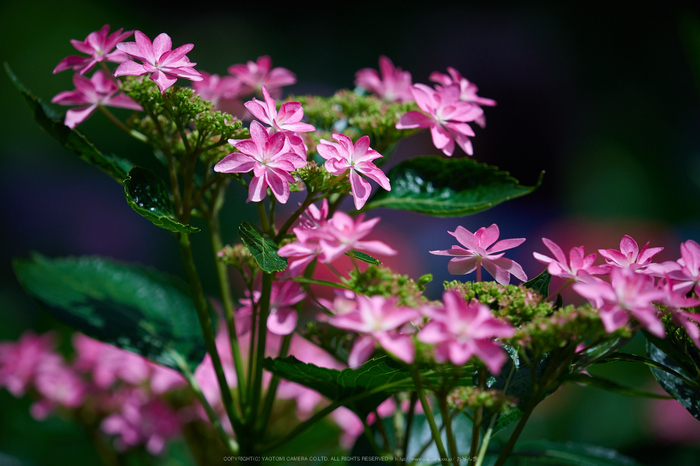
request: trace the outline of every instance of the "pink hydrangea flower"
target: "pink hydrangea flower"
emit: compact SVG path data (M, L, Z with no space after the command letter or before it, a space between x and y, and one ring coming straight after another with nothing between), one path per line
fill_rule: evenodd
M620 243L620 250L608 249L599 249L599 253L606 259L607 264L623 268L628 268L642 273L651 263L652 257L662 251L663 247L648 248L649 242L645 244L641 251L636 241L628 235L624 235Z
M227 76L221 77L216 74L211 74L204 72L200 72L201 80L192 81L192 87L202 99L210 101L215 107L222 101L235 99L240 96L242 89L242 83L236 78L232 76Z
M662 303L666 306L666 312L670 313L674 324L685 329L686 332L695 345L700 349L700 314L684 310L700 306L700 299L686 296L678 292L673 289L674 282L666 277L663 284L662 288L665 293Z
M316 148L320 156L326 159L325 168L330 174L340 175L349 170L349 177L355 206L358 210L362 208L371 194L371 185L360 174L365 176L377 182L384 189L390 192L391 188L389 180L383 172L372 161L383 156L376 151L370 148L370 141L368 136L361 136L354 145L352 140L343 134L336 133L331 136L338 142L334 143L321 139Z
M598 275L605 274L609 271L606 267L593 265L596 258L596 254L592 254L585 256L585 246L575 247L570 250L568 262L562 249L555 243L547 238L542 238L542 241L554 256L554 259L534 251L533 256L539 261L548 264L548 272L553 276L580 281L588 279L590 275Z
M253 171L253 177L249 185L249 194L247 202L258 202L265 198L268 186L280 203L286 203L290 195L289 184L295 181L290 172L306 165L306 160L298 154L289 149L285 149L286 136L282 133L269 134L267 130L257 121L252 121L250 127L251 139L239 140L229 140L240 152L227 155L213 167L215 171L225 173L245 173Z
M68 69L72 69L83 75L92 69L97 62L107 61L120 63L127 59L126 53L118 50L112 51L117 44L132 35L134 31L129 31L123 32L121 28L109 35L109 30L110 26L106 24L99 31L91 32L84 41L71 40L72 45L79 51L88 55L87 57L75 56L69 56L63 59L56 67L53 71L54 74Z
M172 41L168 34L162 33L155 38L153 42L144 34L140 31L134 31L135 42L124 42L117 44L117 49L142 62L142 65L130 59L128 59L121 63L114 72L114 76L141 76L151 72L150 77L158 86L162 93L174 84L178 77L196 81L202 80L200 73L193 68L196 64L189 61L186 54L193 49L193 44L185 44L172 51Z
M675 264L673 262L661 264L667 271L667 277L674 281L673 289L683 294L693 290L700 296L700 245L696 242L692 240L688 240L680 245L681 258L677 260Z
M369 68L365 68L356 72L355 77L355 85L363 88L377 95L381 98L390 101L405 102L414 100L411 92L412 80L410 72L404 71L400 68L394 66L393 62L387 57L383 55L379 57L379 74L376 70Z
M488 306L474 301L467 303L457 291L449 290L443 294L444 306L436 307L427 306L424 311L430 319L429 323L420 330L417 337L419 341L436 345L434 354L436 361L441 362L449 361L458 366L464 365L474 356L482 360L492 374L498 375L507 358L507 354L494 339L499 338L509 338L515 335L515 329L510 325L495 318Z
M396 126L397 129L430 128L432 139L436 148L442 150L445 155L450 156L454 153L455 141L469 155L473 155L473 148L469 137L474 136L473 130L467 123L478 120L483 114L483 110L476 104L460 100L460 86L454 83L436 90L424 84L414 84L411 89L412 94L421 111L410 111L402 116Z
M76 408L82 405L85 399L88 389L86 384L78 373L64 363L62 357L43 359L37 366L34 385L37 392L42 398L31 407L31 414L38 420L44 419L55 407Z
M55 339L53 333L48 333L39 336L31 331L26 331L17 342L6 342L0 343L0 387L5 387L12 394L17 397L21 396L33 385L37 369L43 361L47 360L57 364L61 362L61 357L53 351L55 346Z
M449 86L457 83L460 87L460 100L473 103L482 106L496 106L496 101L486 98L481 97L477 95L478 87L465 78L454 68L447 67L448 75L437 72L433 72L429 77L430 80L437 83L442 86ZM485 117L483 114L474 121L482 127L485 127Z
M577 283L573 285L575 291L590 301L592 305L599 309L601 319L607 332L611 333L626 324L631 316L652 334L660 338L665 337L665 329L658 315L659 311L652 302L660 302L665 299L666 293L655 286L654 278L649 275L636 273L630 269L614 268L610 271L611 284L592 276L590 281Z
M243 95L248 95L252 93L260 94L263 84L267 87L271 95L275 98L281 97L281 87L296 83L296 78L294 74L287 69L280 67L272 68L272 62L270 57L266 55L258 58L256 62L249 61L245 64L239 64L233 65L228 68L228 72L232 75L236 76L244 85Z
M336 327L357 332L361 335L355 342L349 356L348 363L351 368L356 368L369 359L378 344L387 351L408 364L413 362L415 351L411 337L400 332L400 328L405 324L420 317L420 312L416 309L396 306L396 299L379 296L366 297L359 294L357 298L357 310L341 313L330 318L328 322Z
M277 335L289 335L295 331L298 318L297 311L292 307L304 299L306 294L298 283L290 281L285 281L280 284L280 282L273 282L270 295L270 307L269 316L267 322L267 327L270 332ZM250 319L252 312L253 300L249 299L240 299L242 305L237 312L237 319L246 319L240 330L243 334L250 329ZM254 291L253 298L257 304L261 295L260 291Z
M138 385L149 379L151 372L151 367L148 360L136 354L88 337L82 334L76 333L73 338L73 345L77 354L73 364L76 369L91 374L92 381L101 389L109 389L118 381L123 381L131 385Z
M103 70L98 70L90 78L77 74L72 77L76 89L72 91L65 91L58 94L51 101L61 105L82 105L83 107L67 110L64 124L70 128L74 128L85 120L101 105L136 110L143 110L140 106L129 97L120 93L116 84L104 75Z
M448 271L454 275L463 275L468 274L476 270L477 274L477 281L481 281L481 266L486 269L498 283L505 285L510 282L510 274L523 281L527 281L527 277L521 266L517 263L504 257L503 251L517 247L524 242L526 238L507 239L496 242L500 234L497 224L492 224L489 228L482 227L473 233L459 225L454 232L447 232L454 236L461 245L466 247L466 249L458 245L453 245L451 249L430 251L431 254L453 257L448 264Z

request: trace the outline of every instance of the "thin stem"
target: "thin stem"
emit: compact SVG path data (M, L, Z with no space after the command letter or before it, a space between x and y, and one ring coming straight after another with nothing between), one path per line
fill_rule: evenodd
M98 108L108 119L120 129L141 142L148 143L148 137L145 135L135 130L130 129L110 112L107 108L100 104Z
M418 395L415 391L411 393L410 404L408 412L406 416L406 428L403 441L401 453L403 458L402 463L405 465L407 454L408 456L408 447L410 436L413 419L415 411L415 406L418 400Z
M264 203L265 202L261 201L256 203L258 211L261 224L262 231L265 233L268 233L270 229L270 225L265 210Z
M275 242L278 243L302 213L307 209L309 205L313 203L313 199L314 197L312 193L308 193L304 201L296 211L287 219L278 232L274 239Z
M574 278L570 278L558 289L550 294L545 300L546 301L553 300L557 298L555 297L559 294L571 284L575 282L576 281Z
M522 417L501 452L494 466L503 466L508 457L512 451L523 429L535 407L539 402L538 398L533 398L528 405L524 412Z
M260 419L259 428L261 433L261 437L264 437L266 427L267 427L276 396L276 392L281 378L276 374L274 374L271 380L266 393L262 413ZM278 358L284 358L288 353L293 334L286 335L283 339Z
M273 278L273 275L269 273L263 273L262 286L260 300L260 305L258 321L256 358L251 401L251 418L247 421L253 422L258 413L262 389L263 367L263 362L265 355L267 331L267 321L270 310L270 297Z
M450 457L454 466L459 466L458 450L457 447L452 429L452 423L450 418L445 393L438 395L438 404L442 419L446 421L444 421L446 432Z
M497 415L493 415L489 424L489 426L484 436L478 455L475 466L481 466L485 457L490 441L496 421L498 417Z
M416 368L411 366L411 374L425 415L430 427L433 439L435 442L441 458L440 459L443 466L449 466L449 463L446 451L441 439L440 431L432 414L432 411L422 386L421 380ZM450 422L449 418L444 420L444 421L448 423Z
M483 415L484 409L483 406L476 409L472 426L472 436L470 450L470 457L474 457L477 453L479 445L481 425L483 421ZM478 372L478 386L481 391L485 388L487 374L485 369L481 368Z

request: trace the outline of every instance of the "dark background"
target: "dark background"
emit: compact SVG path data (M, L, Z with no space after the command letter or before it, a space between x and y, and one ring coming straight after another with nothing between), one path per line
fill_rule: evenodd
M480 95L498 100L498 107L486 109L487 129L476 128L474 158L508 171L525 185L534 185L542 169L547 173L537 192L468 218L438 219L383 211L378 235L399 250L399 257L387 263L414 277L427 272L436 275L429 294L438 297L442 281L448 279L446 258L430 256L427 250L446 249L453 243L447 232L460 224L471 230L497 222L502 238L525 237L529 240L510 254L532 277L544 268L532 258L533 250L549 254L539 239L545 236L568 248L584 244L588 252L617 247L623 234L666 248L658 258L676 260L681 240L700 239L700 44L700 12L693 2L503 2L354 2L317 4L267 5L206 2L202 7L162 1L29 1L0 2L0 57L35 94L47 101L60 91L73 89L70 72L50 74L61 58L76 53L70 43L109 22L112 28L139 29L152 38L167 31L175 45L194 43L190 58L200 70L224 75L228 66L269 54L274 64L296 72L297 84L286 89L289 93L331 95L336 89L353 87L354 73L364 67L376 68L381 53L412 74L414 82L428 83L428 74L453 66L480 88ZM120 186L61 147L35 125L22 99L3 74L0 83L0 340L15 340L28 328L40 333L56 328L66 336L68 330L37 310L15 282L11 260L38 251L49 256L98 254L181 273L174 242L167 231L156 229L127 206ZM669 401L663 405L574 386L552 396L534 416L524 438L571 440L619 449L646 464L698 464L700 425L683 411L669 417L679 424L652 422L655 412L675 413ZM0 393L0 452L40 464L92 464L96 457L80 429L56 417L40 423L28 416L28 399L16 400L3 389ZM147 160L148 150L115 130L98 114L79 127L101 150L139 161ZM436 153L426 132L401 142L396 157ZM625 382L654 389L647 370L617 366L608 374L623 374ZM229 202L223 240L234 242L241 204ZM632 350L643 351L642 342L635 342Z

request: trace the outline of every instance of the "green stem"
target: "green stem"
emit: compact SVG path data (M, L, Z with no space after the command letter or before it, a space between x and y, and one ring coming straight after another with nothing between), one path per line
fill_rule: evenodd
M274 374L271 380L266 393L261 416L258 425L258 429L260 429L261 437L264 437L266 427L267 427L276 396L276 392L281 378L276 374ZM286 335L283 339L278 358L284 358L288 353L293 334Z
M534 409L540 400L533 398L528 405L516 427L501 452L494 466L503 466L508 457L512 451L523 429Z
M263 200L256 203L258 211L261 224L262 231L269 234L270 226L265 209Z
M472 426L472 436L470 450L470 457L476 456L479 445L481 425L483 421L483 413L484 409L483 406L476 409L474 420ZM485 389L487 373L484 367L478 370L478 386L481 391Z
M270 310L270 297L273 278L273 275L269 273L263 273L261 296L260 297L257 337L257 345L253 386L251 400L251 417L247 422L254 422L260 408L260 401L262 389L263 367L263 362L265 355L267 331L267 321Z
M403 458L402 464L406 465L405 464L408 453L408 448L409 442L413 419L415 411L415 406L418 400L418 395L415 391L411 393L410 404L408 412L406 416L406 428L405 432L401 451L401 455Z
M313 203L313 199L314 197L312 193L308 193L304 201L298 209L287 219L278 232L274 239L275 243L279 243L288 230L305 210Z
M420 376L415 367L411 367L411 374L425 415L430 427L433 439L435 442L441 458L440 458L442 466L449 466L449 463L446 451L442 441L439 429L432 414L432 411L422 386ZM444 422L449 423L451 419L447 418Z
M141 142L146 143L149 141L147 136L135 130L130 129L110 112L107 108L102 105L98 105L99 110L114 124L120 129Z
M490 441L496 421L498 417L495 413L491 418L488 429L485 434L480 448L475 466L481 466L485 457Z
M438 403L441 416L445 423L446 433L450 457L454 466L459 466L458 451L453 431L452 430L452 423L449 414L447 403L446 395L442 392L438 397Z

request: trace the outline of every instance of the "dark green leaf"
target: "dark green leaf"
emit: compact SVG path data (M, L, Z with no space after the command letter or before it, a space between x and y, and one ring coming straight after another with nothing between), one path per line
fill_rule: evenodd
M127 160L100 152L83 134L64 125L62 119L52 108L45 104L22 85L7 63L5 63L5 70L16 88L20 91L28 105L38 125L49 135L55 139L67 149L73 152L85 161L104 171L120 183L124 181L133 164Z
M627 353L618 353L616 352L606 357L597 363L620 362L642 363L652 368L662 370L675 377L680 379L689 386L696 389L700 389L700 385L696 382L687 378L675 370L649 358Z
M284 270L287 265L287 261L277 254L278 247L268 236L263 234L249 223L244 221L239 228L239 235L260 268L265 272L270 273Z
M545 270L535 277L522 284L526 287L536 291L540 293L543 298L547 298L549 295L549 287L551 280L552 276L546 268Z
M577 359L575 360L572 372L577 373L582 371L592 364L601 363L606 362L606 357L614 352L619 348L625 345L629 341L625 339L617 339L613 340L607 340L602 343L589 347L583 352L577 355Z
M538 187L541 181L541 176L536 185L531 187L521 186L517 180L498 168L479 163L469 158L444 158L436 156L424 156L405 161L392 168L388 174L391 184L391 191L380 190L369 200L364 209L385 208L410 211L440 217L449 217L469 215L485 210L507 200L522 196L531 192Z
M687 384L682 380L667 372L652 366L651 371L663 389L679 402L688 411L696 418L700 420L700 390ZM691 363L690 357L682 364L658 347L655 342L648 340L647 347L647 354L650 359L667 367L677 372L686 378L699 382L696 377L691 377L689 373L684 367ZM688 348L688 350L697 351L694 346ZM697 370L693 374L697 374Z
M99 340L139 354L160 364L179 370L182 364L188 364L192 371L202 361L205 349L193 301L189 293L189 287L179 279L161 274L151 269L114 262L97 257L49 259L37 254L28 260L16 260L14 264L16 276L27 292L57 318L77 330Z
M157 226L173 232L187 233L198 232L199 228L179 222L175 218L167 189L163 181L151 170L140 167L133 167L124 181L125 195L128 203L134 210Z
M616 382L596 376L591 376L583 374L572 374L565 377L566 382L580 383L594 386L600 388L623 395L646 398L663 399L668 399L672 397L642 390L632 388L621 385Z
M363 262L368 263L374 265L380 265L383 263L378 260L367 254L355 250L351 250L345 253L347 255Z
M567 442L534 441L518 443L515 451L512 452L506 464L510 466L615 466L634 466L639 465L636 461L613 450L601 447Z

